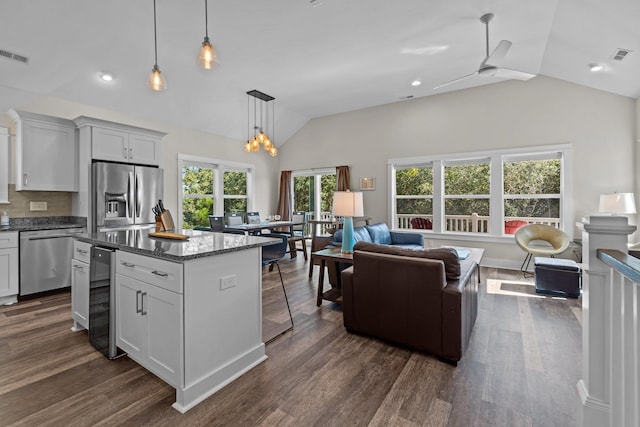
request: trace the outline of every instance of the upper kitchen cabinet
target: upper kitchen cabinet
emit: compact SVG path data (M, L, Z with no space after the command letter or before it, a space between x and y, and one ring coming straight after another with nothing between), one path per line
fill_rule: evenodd
M69 120L21 111L11 110L7 112L15 124L16 130L15 183L17 191L27 190L40 191L62 191L73 192L78 191L78 143L76 139L74 122Z
M80 130L80 140L82 145L86 139L90 139L91 151L91 160L102 160L136 164L152 165L157 166L160 162L160 142L165 133L86 117L76 118L75 122Z

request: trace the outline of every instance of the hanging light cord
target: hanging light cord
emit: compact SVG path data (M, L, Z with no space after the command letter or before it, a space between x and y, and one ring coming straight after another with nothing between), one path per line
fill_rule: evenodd
M205 0L205 38L208 42L208 11L207 6L208 2L209 1Z
M155 66L157 69L157 38L156 19L156 0L154 0L153 5L154 3L154 38L155 58Z

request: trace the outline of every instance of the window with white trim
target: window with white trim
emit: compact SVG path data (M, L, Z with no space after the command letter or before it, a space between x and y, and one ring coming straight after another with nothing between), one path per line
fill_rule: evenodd
M535 147L463 154L389 160L390 201L393 229L424 228L411 226L414 217L424 217L433 221L433 232L470 235L501 236L513 234L519 226L532 223L548 224L562 229L571 224L571 198L567 196L570 190L571 145L565 144L555 146Z
M252 209L253 191L253 165L186 155L178 155L179 179L179 192L178 209L179 227L185 228L204 227L209 227L209 215L223 216L227 212L245 212Z

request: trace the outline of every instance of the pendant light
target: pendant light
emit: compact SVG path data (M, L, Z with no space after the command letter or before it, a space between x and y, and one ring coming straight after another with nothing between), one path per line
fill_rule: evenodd
M272 157L276 156L278 151L273 142L275 122L275 109L274 102L275 98L262 92L255 90L247 92L247 121L248 137L244 147L244 152L255 152L259 151L261 145ZM250 103L251 96L253 99L253 125L254 135L251 139L250 127L251 118ZM258 124L258 108L260 113L260 121ZM271 101L271 114L269 114L269 104ZM263 110L265 113L266 118L263 123ZM271 117L271 126L268 130L269 122ZM266 121L266 127L262 126ZM267 135L271 132L271 138Z
M208 0L205 0L205 36L197 60L199 65L203 68L207 70L213 68L214 62L216 58L216 52L214 48L210 42L208 35L208 10L207 6Z
M153 1L154 9L154 43L155 61L154 66L148 78L146 83L148 87L155 91L161 91L167 88L166 82L157 64L157 40L156 17L156 0Z

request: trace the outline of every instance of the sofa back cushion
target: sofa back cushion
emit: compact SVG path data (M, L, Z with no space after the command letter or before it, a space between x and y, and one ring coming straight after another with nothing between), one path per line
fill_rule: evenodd
M361 242L359 241L368 242L372 242L372 239L368 231L365 227L355 227L353 232L355 242ZM334 242L342 242L343 232L342 228L334 234Z
M454 248L447 248L425 249L420 250L400 248L392 246L365 242L357 242L354 247L354 251L363 251L403 256L424 258L440 260L444 262L445 269L445 273L447 281L456 280L460 278L461 271L460 264L457 253Z
M370 225L365 226L369 233L371 237L373 243L389 245L392 243L390 231L385 223L380 223L376 224Z

